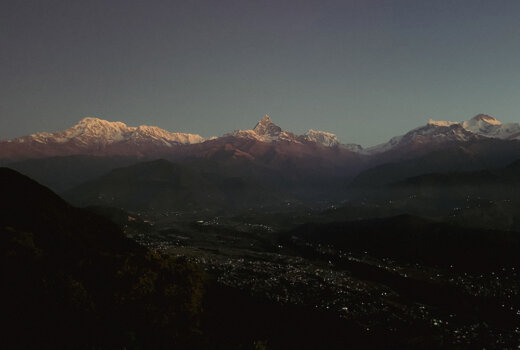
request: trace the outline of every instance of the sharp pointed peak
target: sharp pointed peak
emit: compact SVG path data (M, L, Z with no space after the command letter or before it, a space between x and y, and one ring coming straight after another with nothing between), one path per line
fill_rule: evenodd
M258 121L257 125L259 124L264 125L272 123L272 121L268 114L265 114L264 117L263 117Z
M275 125L269 116L267 114L259 120L253 129L257 128L259 126L266 126L271 124Z
M268 134L272 136L276 136L280 134L281 130L282 131L280 127L273 123L269 116L266 114L255 126L253 129L254 132L260 135L263 135Z

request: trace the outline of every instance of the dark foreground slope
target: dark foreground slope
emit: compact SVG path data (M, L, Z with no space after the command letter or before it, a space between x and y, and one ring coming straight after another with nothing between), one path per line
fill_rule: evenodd
M0 300L2 328L1 348L149 348L194 347L193 337L197 332L201 293L201 277L189 264L182 260L161 257L144 249L125 237L114 224L92 213L70 206L51 191L13 170L0 167L0 235L1 291Z

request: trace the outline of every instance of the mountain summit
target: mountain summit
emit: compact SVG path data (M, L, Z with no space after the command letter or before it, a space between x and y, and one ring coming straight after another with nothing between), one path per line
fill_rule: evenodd
M261 136L268 136L272 138L275 138L279 136L282 131L282 129L277 125L273 123L268 115L265 115L256 125L253 129L253 131L257 134Z
M469 120L472 121L478 122L480 121L485 122L489 124L496 125L501 125L502 123L493 117L486 114L479 114Z
M509 140L516 139L520 139L520 124L516 123L502 123L493 117L485 114L479 114L471 119L460 123L465 129L479 135L491 138L496 138Z
M265 115L255 126L252 130L235 130L235 131L224 136L231 136L241 138L254 139L263 142L283 141L282 140L288 141L299 142L297 139L297 135L289 132L283 131L278 125L274 124L268 115Z

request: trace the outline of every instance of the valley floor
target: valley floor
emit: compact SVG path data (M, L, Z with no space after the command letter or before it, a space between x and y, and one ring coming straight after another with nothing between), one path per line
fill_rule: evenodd
M442 267L376 256L368 252L353 252L307 241L284 240L277 232L277 227L240 222L230 219L196 220L156 219L150 221L154 224L152 233L134 235L134 239L148 247L171 255L188 257L207 273L208 287L203 328L215 348L253 348L266 345L268 349L298 348L342 348L346 345L362 345L370 347L412 348L419 347L459 347L513 348L520 344L520 281L516 267L506 266L490 271L466 270L447 263Z

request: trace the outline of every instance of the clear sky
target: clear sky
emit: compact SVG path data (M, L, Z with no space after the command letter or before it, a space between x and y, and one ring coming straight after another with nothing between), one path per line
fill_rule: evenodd
M480 0L344 0L340 1L274 0L187 0L183 1L131 0L1 0L0 5L0 140L40 131L61 130L71 126L84 117L93 116L134 126L143 124L154 125L173 131L198 133L204 136L221 135L232 130L251 128L266 112L281 128L301 134L310 128L335 132L342 142L374 145L433 119L465 120L479 113L487 113L504 122L520 122L520 1Z

